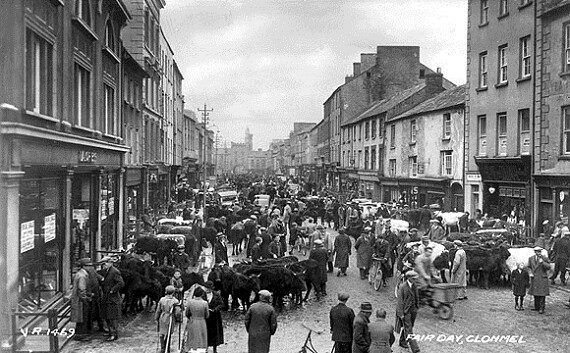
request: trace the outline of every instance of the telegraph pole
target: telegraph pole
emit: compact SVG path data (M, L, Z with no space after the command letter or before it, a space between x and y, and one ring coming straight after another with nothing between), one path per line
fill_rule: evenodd
M206 186L207 174L206 160L207 156L207 125L209 118L209 113L213 111L213 109L208 109L205 103L203 109L198 108L197 110L202 113L203 125L203 170L203 217L205 222L206 200L206 194L207 190Z

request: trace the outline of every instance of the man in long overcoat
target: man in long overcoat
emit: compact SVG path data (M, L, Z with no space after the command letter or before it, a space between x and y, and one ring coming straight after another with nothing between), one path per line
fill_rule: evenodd
M318 269L315 280L315 291L318 300L322 296L326 296L327 268L328 254L327 250L323 246L323 242L319 239L315 239L314 244L315 248L311 252L309 258L318 262Z
M269 353L270 349L271 336L276 332L277 326L277 315L273 307L269 304L271 295L267 290L260 290L259 295L260 301L251 305L245 316L245 324L248 335L248 353Z
M370 317L372 313L372 307L371 303L367 302L363 302L361 305L359 314L355 317L353 325L353 353L369 353L371 342L370 332L368 326L370 322Z
M372 259L372 252L373 250L371 241L371 234L370 236L371 228L366 226L364 234L362 233L355 243L355 248L357 252L357 266L360 271L360 278L365 279L368 274Z
M117 321L121 315L121 295L119 291L124 285L123 279L119 270L113 266L115 259L107 256L101 260L104 269L103 274L102 290L101 313L101 318L106 320L109 331L108 341L113 341L118 339Z
M347 275L346 271L349 265L349 258L351 254L351 249L352 245L351 241L349 237L346 233L344 227L339 230L339 234L335 237L333 255L335 257L335 261L334 266L340 269L336 276Z
M419 293L417 288L413 281L413 279L419 275L413 270L405 273L405 281L398 289L396 313L396 317L400 324L395 326L404 327L400 335L399 344L402 348L408 348L408 335L413 335L413 329L419 306ZM412 344L412 353L419 352L419 349L415 350L415 344Z
M331 309L329 316L330 320L330 327L334 344L334 353L351 353L353 336L353 324L355 317L354 311L345 304L349 298L349 295L344 293L339 293L338 296L339 303Z
M453 242L457 250L454 257L451 272L451 282L457 284L462 287L456 291L456 299L460 300L467 299L466 290L467 285L466 266L466 261L467 259L465 250L463 248L463 244L460 240L456 240Z
M70 321L76 323L75 332L75 338L79 340L83 339L91 330L91 322L92 318L91 313L91 309L92 293L88 291L89 274L84 268L90 261L90 259L80 259L77 264L79 268L73 278L73 286L71 296L71 316Z
M529 293L534 296L534 309L530 309L538 312L543 315L545 308L545 297L549 295L549 287L548 270L551 268L548 260L542 253L542 248L538 247L534 247L535 255L529 258L529 266L530 270L531 284Z

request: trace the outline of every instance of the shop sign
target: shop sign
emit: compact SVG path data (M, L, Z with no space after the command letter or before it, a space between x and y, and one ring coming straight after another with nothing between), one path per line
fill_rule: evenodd
M101 200L101 220L105 220L107 217L107 200Z
M44 240L46 243L50 241L55 239L56 235L56 215L55 213L48 216L44 217Z
M110 197L108 201L108 212L109 216L114 214L114 208L115 206L114 197Z
M20 252L23 253L33 249L34 247L34 239L35 221L31 221L25 222L21 224L20 245Z
M416 195L419 193L418 187L416 186L412 188L412 192L415 196Z
M79 151L79 163L91 164L95 163L97 158L97 154L96 152L84 151Z

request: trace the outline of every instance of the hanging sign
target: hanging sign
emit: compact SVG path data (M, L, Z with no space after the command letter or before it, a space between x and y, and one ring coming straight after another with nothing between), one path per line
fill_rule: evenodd
M34 247L34 237L35 223L32 219L32 221L25 222L21 224L20 245L20 252L23 253L33 249Z
M55 213L48 216L44 217L44 242L48 242L55 239L56 235L56 215Z
M108 201L108 212L109 216L113 215L115 211L115 204L114 197L110 197Z

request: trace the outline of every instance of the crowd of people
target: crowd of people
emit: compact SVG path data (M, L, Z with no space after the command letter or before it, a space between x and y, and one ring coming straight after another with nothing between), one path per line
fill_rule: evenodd
M362 303L358 316L346 305L348 294L339 294L339 303L330 313L331 330L336 352L388 352L395 340L394 331L401 332L399 345L420 351L411 337L420 299L429 294L432 285L447 280L458 285L456 300L467 299L467 257L462 240L447 241L449 278L434 266L434 249L447 240L448 234L442 225L441 216L430 219L428 229L397 230L390 221L401 217L406 208L383 205L373 214L355 202L344 203L333 195L310 195L302 190L294 195L290 188L290 181L276 179L262 182L227 181L229 185L240 190L239 202L224 206L213 196L203 211L195 207L201 200L192 199L170 206L166 218L182 218L191 224L191 234L172 256L174 274L156 307L155 315L162 352L169 351L173 331L186 318L182 347L184 351L213 347L213 352L224 340L221 311L224 304L220 295L211 282L193 289L189 298L185 299L181 275L192 271L199 261L204 247L211 247L215 264L228 264L231 256L249 259L253 264L309 251L308 258L318 263L319 271L314 284L317 301L327 295L326 278L337 269L336 276L346 276L352 250L356 252L356 266L363 281L378 265L382 270L382 285L386 286L388 277L399 276L399 281L395 327L386 323L386 311L379 307L375 312L376 321L370 322L373 311L369 302ZM77 323L76 338L83 339L91 332L93 320L97 322L99 330L108 332L110 341L118 339L117 322L121 312L121 296L119 291L124 284L120 271L112 265L116 258L106 256L102 261L104 269L96 272L90 259L80 259L73 281L72 304L72 321ZM527 266L522 263L510 274L516 310L524 310L523 302L527 291L535 297L534 309L543 314L549 283L548 273L550 260L542 254L542 247L537 247ZM247 311L245 325L249 335L249 352L269 352L270 338L277 329L276 313L270 304L271 293L261 289L258 301ZM566 267L570 258L570 231L562 224L556 224L546 247L555 263L555 270L550 280L553 284L558 275L564 286L566 277ZM144 227L155 233L160 233L160 224L146 214L143 218ZM263 207L256 203L256 194L270 194L269 207Z

